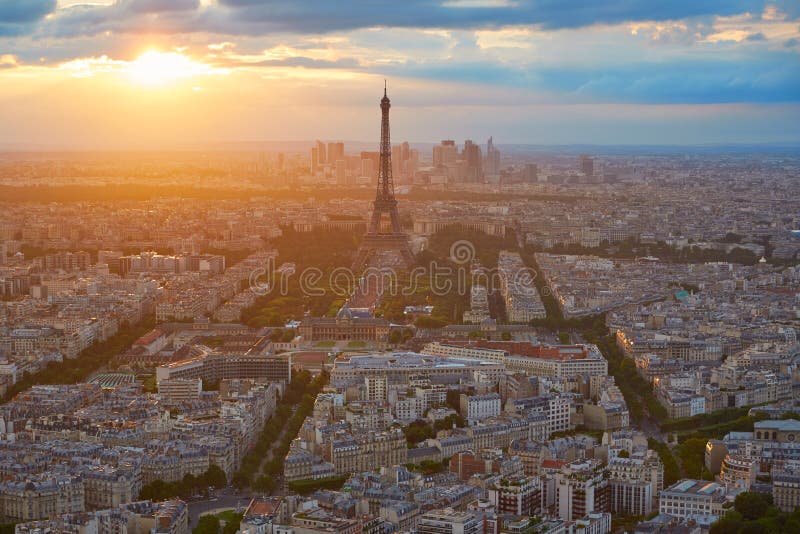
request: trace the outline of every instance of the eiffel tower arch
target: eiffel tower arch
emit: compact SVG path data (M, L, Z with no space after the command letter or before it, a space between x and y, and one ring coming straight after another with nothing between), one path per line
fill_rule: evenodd
M409 246L407 234L403 233L399 218L396 199L394 195L391 158L391 150L389 118L390 101L385 87L384 95L380 102L380 107L382 112L379 169L376 196L371 217L367 231L361 243L352 266L353 272L361 272L377 255L385 253L395 254L406 269L414 265L414 258ZM388 231L382 231L382 219L387 215L390 223Z

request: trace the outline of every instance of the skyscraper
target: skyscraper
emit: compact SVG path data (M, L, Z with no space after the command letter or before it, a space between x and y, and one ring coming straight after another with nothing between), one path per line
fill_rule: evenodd
M372 159L361 159L361 177L368 177L372 178L374 174L374 168Z
M524 182L531 183L538 181L538 168L537 164L531 163L526 163L523 169L523 173L522 174Z
M318 146L314 146L311 150L311 172L312 176L317 174L319 170L319 150Z
M487 142L487 152L484 165L485 174L489 176L495 176L500 174L500 151L494 146L492 137L490 137Z
M371 182L373 181L377 181L376 171L379 167L380 163L380 152L366 151L362 151L360 156L361 158L362 177L369 177Z
M586 155L581 155L579 158L579 163L581 171L584 175L589 176L594 176L593 160L590 156Z
M345 159L344 156L344 142L329 142L327 145L327 162L332 165L335 165L337 161Z
M483 182L482 154L479 146L470 140L466 140L465 143L462 158L466 164L466 171L465 180L468 182Z
M342 159L337 159L335 165L336 181L337 185L346 185L347 181L347 164L346 160Z
M458 156L457 148L454 140L443 140L440 144L433 147L433 152L432 157L434 166L442 165L447 166L453 165L456 163Z
M317 164L322 165L328 162L326 155L326 147L324 143L319 140L316 141L317 155Z

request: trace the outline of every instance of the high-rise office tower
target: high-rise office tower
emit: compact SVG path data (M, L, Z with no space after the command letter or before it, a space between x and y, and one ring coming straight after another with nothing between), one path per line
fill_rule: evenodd
M466 169L465 180L468 182L483 182L482 156L480 147L471 140L466 140L465 143L462 158L466 164Z
M338 160L344 159L344 142L329 142L327 146L327 162L332 165L335 165Z
M490 137L487 142L487 152L484 165L485 173L490 176L495 176L500 174L500 152L498 148L494 146L492 137Z
M346 185L347 171L347 161L343 159L339 159L335 161L336 183L339 185Z
M538 181L538 168L537 164L531 163L526 163L523 169L523 181L530 183Z
M311 172L312 176L317 174L319 170L319 150L318 146L314 146L311 150Z
M372 178L374 175L374 167L372 159L361 159L361 177L367 177Z
M318 140L316 141L317 155L317 161L318 165L322 165L328 162L326 155L326 147L324 143Z
M436 166L442 165L446 166L455 165L458 158L458 151L454 140L443 140L440 144L433 147L433 165Z
M391 150L392 158L392 173L394 178L400 178L403 174L403 169L402 150L400 145L392 146L392 152Z
M406 171L409 176L413 176L416 171L417 171L419 163L419 151L416 149L411 149L406 160Z
M403 161L405 161L409 159L410 155L410 146L408 142L404 142L400 144L401 152L401 157Z
M579 158L579 163L581 171L584 175L589 176L594 176L594 171L593 160L590 156L586 155L581 155Z

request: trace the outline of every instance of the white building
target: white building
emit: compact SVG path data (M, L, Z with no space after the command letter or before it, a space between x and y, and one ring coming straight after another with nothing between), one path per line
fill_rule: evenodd
M420 534L478 534L483 531L483 524L473 515L467 512L461 512L450 509L431 511L421 516L417 524L417 532Z
M460 409L462 417L471 424L488 418L500 415L502 409L502 405L500 395L496 393L490 393L482 395L470 395L461 394L460 399Z
M659 513L666 514L685 519L691 519L702 525L708 525L719 519L724 512L723 507L726 501L726 489L718 483L699 480L684 479L661 492L659 499Z

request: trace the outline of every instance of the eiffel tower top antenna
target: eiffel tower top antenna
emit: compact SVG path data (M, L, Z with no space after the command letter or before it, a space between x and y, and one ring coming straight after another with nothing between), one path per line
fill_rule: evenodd
M394 194L391 155L390 127L389 122L389 112L391 105L387 93L387 83L385 78L385 88L384 95L380 102L380 107L382 112L379 167L376 201L394 202ZM400 232L399 226L395 231Z

